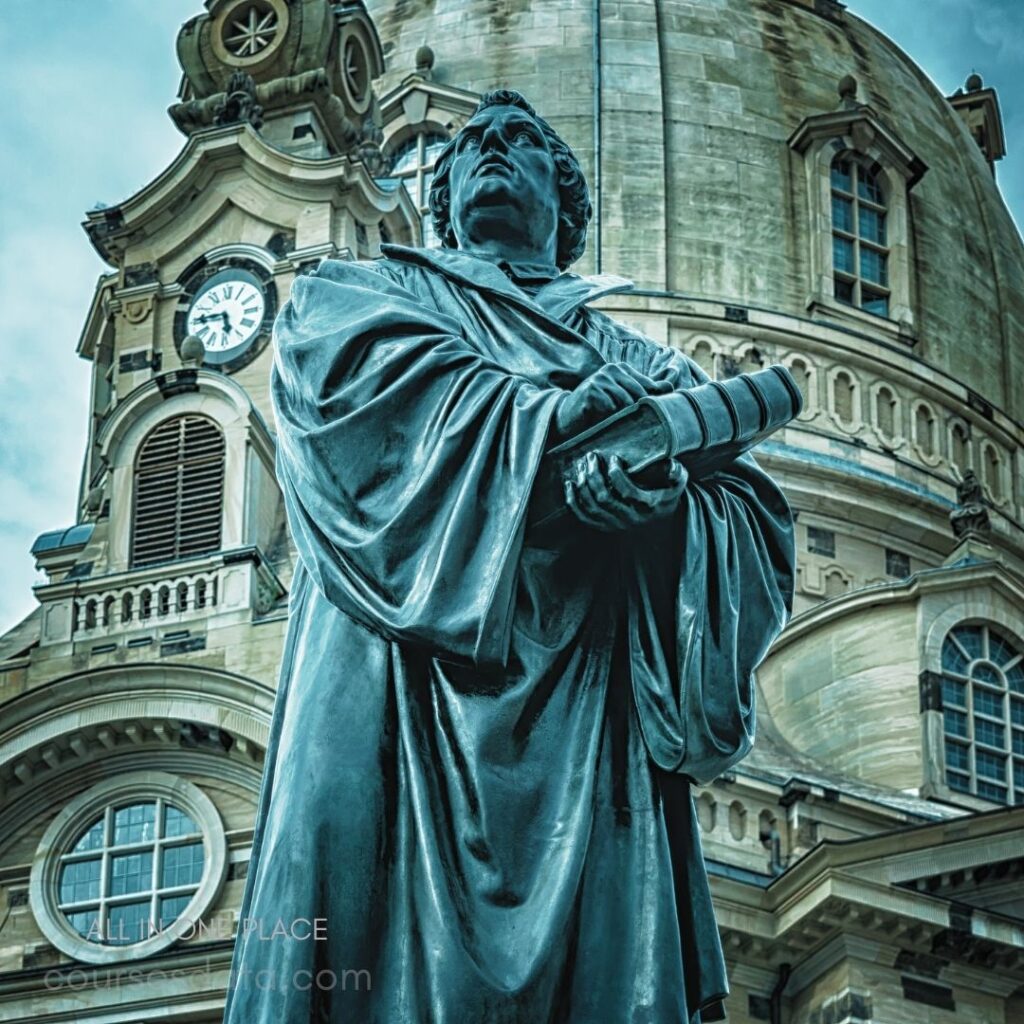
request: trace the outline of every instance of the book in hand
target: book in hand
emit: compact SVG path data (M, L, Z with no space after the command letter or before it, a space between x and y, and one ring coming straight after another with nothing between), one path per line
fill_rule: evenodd
M722 468L797 416L802 408L802 394L788 369L779 363L759 371L739 375L723 381L710 381L691 388L645 398L548 451L541 462L530 506L530 527L542 526L567 511L563 482L572 475L575 462L590 451L599 451L607 458L617 454L639 486L657 486L659 463L675 458L682 462L691 478L700 478Z

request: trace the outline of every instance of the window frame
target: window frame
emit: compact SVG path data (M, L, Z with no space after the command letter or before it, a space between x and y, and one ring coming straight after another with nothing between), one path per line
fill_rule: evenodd
M411 144L415 145L416 158L412 167L403 171L391 170L390 176L402 182L409 193L420 219L420 241L422 246L428 248L440 247L440 239L434 234L432 216L429 205L429 189L437 159L426 162L427 140L448 142L451 137L450 133L440 127L426 121L410 128L388 141L385 154L390 164L394 163L402 152Z
M1024 681L1018 691L1014 689L1007 674L1017 668L1024 670L1024 646L997 624L985 621L960 622L946 632L941 647L942 783L950 793L964 795L1001 806L1024 806L1024 782L1017 786L1015 768L1024 773ZM1003 764L1001 782L996 776L980 774L977 767L979 754L1001 759ZM965 630L980 630L981 655L973 657L955 634ZM1006 645L1016 654L1002 665L991 656L991 641L993 632ZM995 714L980 706L975 694L996 697L1002 704L1001 714ZM1002 729L1002 746L978 736L979 722L982 727ZM950 668L946 660L947 650L956 648L964 659L965 671ZM950 766L950 750L965 750L965 767ZM961 734L949 729L950 715L963 716L965 732ZM977 677L974 672L980 668L997 677L996 681ZM957 687L963 687L964 701L958 704L952 697ZM986 785L992 792L1003 789L1005 800L982 790ZM967 785L954 785L951 775L962 781ZM1014 707L1019 708L1019 719L1014 717Z
M36 851L30 875L30 905L41 931L50 943L71 958L92 964L108 964L139 959L161 951L193 933L200 918L210 910L227 877L227 845L223 824L211 799L196 786L182 778L160 771L139 771L104 780L71 800L47 827ZM193 818L202 837L204 861L201 879L192 889L191 900L172 923L140 942L104 945L87 939L73 928L59 898L60 872L73 845L100 814L106 817L107 808L154 802L159 799L178 808Z
M833 296L836 301L867 313L888 319L892 296L888 283L889 277L888 269L891 255L888 243L888 201L881 167L869 167L866 161L853 152L834 156L830 169L831 196L830 201L831 225L833 240ZM865 277L862 256L865 249L880 256L885 269L884 281L873 281ZM884 226L885 243L867 237L862 230L862 209L875 214ZM835 265L835 239L850 243L853 255L853 271L848 271ZM851 229L837 225L835 215L837 199L850 204L851 216ZM845 164L849 167L850 190L846 190L837 184L835 172L838 164ZM862 194L861 183L868 175L880 194L880 200L876 201ZM865 304L865 291L885 301L885 312L871 309ZM851 301L848 303L838 295L840 283L851 287Z
M911 228L910 192L927 170L926 164L879 119L872 107L852 101L838 110L806 117L789 136L788 144L803 160L806 187L808 255L808 296L806 302L808 311L911 346L916 340L914 309L916 299L913 275L913 240ZM845 155L863 162L874 170L887 201L888 288L890 297L887 317L838 301L834 293L831 168L835 157Z

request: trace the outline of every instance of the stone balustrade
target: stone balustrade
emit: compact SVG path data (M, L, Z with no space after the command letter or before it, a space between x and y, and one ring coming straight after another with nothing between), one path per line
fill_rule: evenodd
M257 547L247 547L174 562L88 577L69 576L34 588L43 609L42 645L112 642L126 634L173 630L176 626L231 615L245 620L266 613L287 591Z
M206 617L216 609L223 567L210 571L171 575L157 582L132 583L73 598L71 631L73 641L83 640L153 624L164 626Z

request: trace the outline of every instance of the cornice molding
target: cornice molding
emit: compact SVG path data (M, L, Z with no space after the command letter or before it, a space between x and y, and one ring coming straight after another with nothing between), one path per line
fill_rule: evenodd
M929 593L959 591L971 586L982 584L1001 593L1010 602L1024 607L1024 579L1000 560L984 561L941 566L921 570L902 580L863 587L849 594L826 601L794 617L773 645L772 655L782 651L788 644L840 619L880 605L912 602Z
M117 205L89 212L83 226L101 257L113 266L118 264L128 246L164 228L193 198L208 191L212 180L225 172L239 170L250 180L293 202L318 201L341 203L341 197L350 193L350 204L366 213L372 210L377 217L400 210L413 225L418 216L408 195L401 189L386 190L375 181L361 161L345 156L315 159L292 155L270 146L251 126L238 124L195 132L166 170L137 192Z

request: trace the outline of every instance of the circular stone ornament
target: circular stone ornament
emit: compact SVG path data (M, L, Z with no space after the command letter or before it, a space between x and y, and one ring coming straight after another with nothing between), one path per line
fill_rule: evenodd
M217 58L224 63L235 68L248 68L272 56L280 47L287 33L289 18L288 6L280 0L236 0L224 6L213 20L210 39Z
M361 115L369 109L371 98L371 65L367 43L360 32L358 23L353 23L344 27L339 42L340 50L339 59L338 78L346 99L353 110Z

